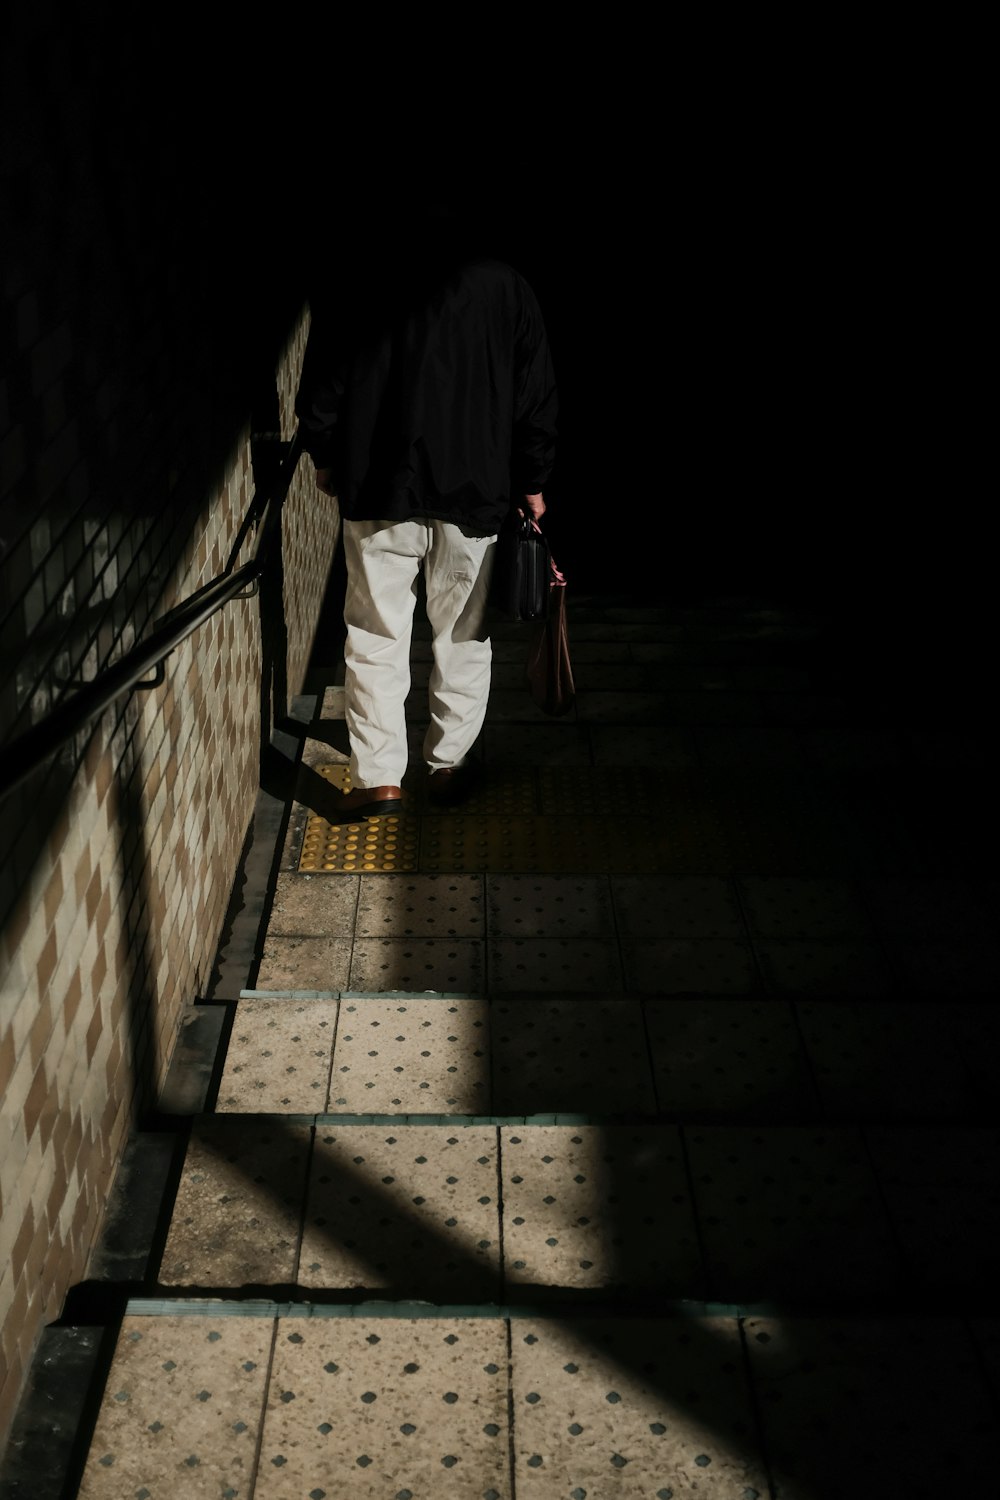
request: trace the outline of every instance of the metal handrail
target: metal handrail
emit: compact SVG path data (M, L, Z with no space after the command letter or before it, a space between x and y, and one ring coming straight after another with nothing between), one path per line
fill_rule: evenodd
M281 460L279 471L261 510L257 536L250 560L234 570L235 553L225 571L156 621L149 635L8 746L0 748L0 800L23 783L45 759L59 751L122 694L141 688L154 686L163 680L162 663L180 644L229 601L258 582L266 564L268 547L277 525L292 477L303 450L300 434L296 433ZM152 680L142 681L153 668L157 674Z

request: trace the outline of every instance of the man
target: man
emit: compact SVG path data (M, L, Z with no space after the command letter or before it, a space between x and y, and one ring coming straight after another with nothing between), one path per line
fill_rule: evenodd
M429 686L430 723L422 745L434 802L458 801L468 782L470 752L482 728L491 684L491 650L485 615L496 533L512 506L539 520L546 508L542 492L553 466L557 396L543 318L531 287L510 265L483 255L467 221L441 210L383 226L378 244L369 243L342 289L337 313L317 303L296 409L305 447L314 460L318 487L340 500L347 571L345 611L346 717L350 739L352 790L343 801L344 816L381 816L400 810L408 755L404 703L410 686L409 651L418 573L423 570L427 614L432 630L433 666Z

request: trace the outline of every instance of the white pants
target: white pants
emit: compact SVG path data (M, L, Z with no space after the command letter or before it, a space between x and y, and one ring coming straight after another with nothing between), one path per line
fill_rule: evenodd
M351 775L354 786L400 785L407 766L408 752L404 705L410 686L409 656L418 571L424 569L427 614L432 630L433 666L429 686L430 724L423 744L424 759L432 771L461 765L481 731L489 697L492 651L484 623L495 536L466 535L458 525L438 520L398 522L344 521L344 538L347 572L345 611L346 716L351 745Z

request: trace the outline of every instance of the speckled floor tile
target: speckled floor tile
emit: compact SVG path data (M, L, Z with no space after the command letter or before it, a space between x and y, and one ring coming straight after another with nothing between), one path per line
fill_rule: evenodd
M481 938L485 935L483 877L476 875L382 875L363 875L355 932L358 938L418 937L440 939L452 937Z
M751 932L758 937L781 939L826 939L871 934L873 928L854 884L846 880L830 878L743 877L737 882Z
M957 1321L926 1316L885 1321L751 1318L746 1323L747 1344L766 1448L778 1496L785 1500L881 1500L914 1496L984 1496L996 1490L995 1417L966 1331Z
M969 1106L969 1078L945 1008L931 1003L868 1000L858 1004L840 1001L800 1001L797 1007L802 1037L827 1114L836 1119L874 1122L907 1119L962 1118Z
M354 930L360 876L343 874L334 880L326 876L304 873L282 873L278 876L268 926L268 937L291 935L349 939Z
M279 1284L293 1281L311 1132L308 1126L281 1119L230 1116L202 1116L194 1121L158 1278L166 1286L234 1287L250 1284Z
M346 1287L388 1291L395 1297L413 1297L452 1302L491 1300L496 1295L499 1254L496 1129L488 1126L340 1126L324 1124L317 1131L301 1257L300 1282L306 1287Z
M490 937L553 938L615 938L615 926L607 879L600 877L521 875L487 877L486 895Z
M275 1321L269 1318L126 1315L122 1324L79 1491L80 1500L156 1500L183 1496L185 1500L240 1500L250 1494Z
M655 1098L640 1005L634 1000L567 999L562 1001L538 998L491 1002L491 1042L493 1057L493 1111L498 1114L656 1112Z
M332 1000L300 1000L290 999L245 999L238 1002L215 1107L218 1112L268 1113L316 1113L325 1110L331 1057L337 1025L338 1003Z
M1000 1131L992 1127L870 1127L866 1132L874 1168L894 1227L913 1277L920 1290L946 1297L960 1286L967 1295L991 1296L996 1277L997 1246L1000 1236Z
M696 764L697 756L690 731L674 727L658 726L634 726L628 729L594 724L590 729L593 743L593 758L596 765L649 767L651 776L662 770L685 768Z
M623 936L642 939L693 939L720 938L728 941L746 939L745 927L732 881L720 877L662 876L658 877L616 877L611 881L619 929Z
M767 986L775 992L806 997L819 995L840 996L847 998L884 997L896 988L895 976L880 946L859 938L838 941L815 939L802 941L754 940L754 948Z
M626 978L626 988L636 992L665 994L698 993L719 996L756 993L761 988L749 942L724 939L711 939L640 941L624 938L621 946Z
M679 1135L673 1127L613 1126L501 1127L505 1272L510 1296L521 1286L586 1288L653 1289L665 1296L699 1296L701 1265Z
M350 971L350 989L381 991L397 989L410 991L429 990L452 992L481 992L484 988L483 943L461 939L360 938L355 941Z
M396 997L389 999L343 999L331 1076L330 1109L358 1113L426 1113L489 1114L489 1031L486 1001L479 999L428 999Z
M764 1500L768 1483L756 1446L736 1321L719 1319L572 1321L520 1319L512 1322L513 1433L518 1500L590 1499L652 1500L695 1495L710 1500Z
M490 940L488 945L489 987L492 993L527 991L542 993L561 990L608 992L621 990L622 984L618 945L612 941L594 941L584 938L521 938L503 937Z
M669 999L647 1001L646 1018L660 1110L700 1120L737 1120L769 1122L818 1116L818 1102L791 1008L785 1001L750 999Z
M322 1500L342 1496L348 1500L509 1500L507 1330L500 1319L295 1319L280 1319L254 1500Z
M710 1295L727 1301L869 1295L897 1286L900 1267L860 1131L844 1128L696 1126L684 1131L697 1210L710 1270Z
M295 990L312 989L335 991L348 987L352 947L351 937L299 936L278 934L267 938L256 981L255 988L267 990Z

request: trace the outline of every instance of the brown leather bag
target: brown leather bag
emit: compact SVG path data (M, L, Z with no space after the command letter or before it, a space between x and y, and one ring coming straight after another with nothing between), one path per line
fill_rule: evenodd
M566 614L566 588L563 582L550 582L547 614L533 628L527 663L527 677L532 699L547 715L560 716L570 711L575 703L575 689L570 655Z

